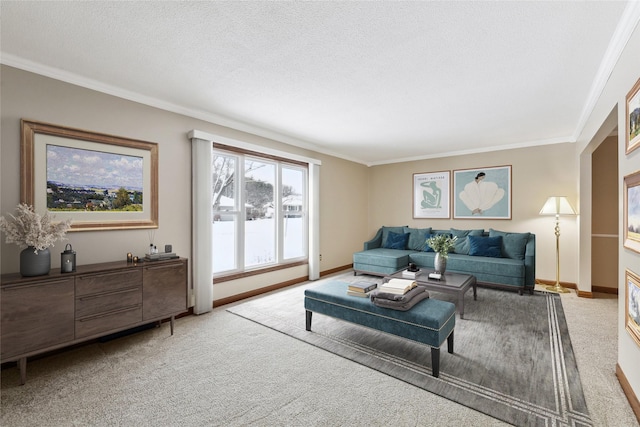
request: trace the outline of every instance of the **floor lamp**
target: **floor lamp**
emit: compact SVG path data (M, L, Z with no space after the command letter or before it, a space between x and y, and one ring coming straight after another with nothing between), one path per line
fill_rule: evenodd
M560 235L559 218L560 215L575 215L576 213L565 196L553 196L548 198L548 199L540 211L540 215L555 215L555 224L556 248L556 282L554 286L546 286L547 290L559 293L569 293L568 289L560 285L560 260L559 239Z

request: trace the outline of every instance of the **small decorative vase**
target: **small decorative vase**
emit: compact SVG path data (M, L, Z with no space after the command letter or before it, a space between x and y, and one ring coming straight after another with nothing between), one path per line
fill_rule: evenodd
M447 259L442 255L440 253L436 253L434 261L434 266L435 272L440 274L444 274L446 270Z
M51 264L50 253L49 249L39 250L37 254L33 252L36 250L34 247L28 247L20 252L20 274L23 276L37 276L49 274Z

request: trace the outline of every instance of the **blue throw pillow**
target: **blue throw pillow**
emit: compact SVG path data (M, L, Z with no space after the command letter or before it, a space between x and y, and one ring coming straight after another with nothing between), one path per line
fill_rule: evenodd
M404 233L400 234L392 232L388 232L387 239L384 245L384 248L393 249L402 249L402 250L406 249L408 240L410 235L409 233Z
M410 235L407 245L407 249L422 251L426 244L426 240L430 235L432 229L431 227L418 229L419 228L413 228L405 227L404 230L405 233L409 233Z
M484 232L484 229L460 230L452 228L450 229L451 235L457 237L455 244L455 253L459 254L468 255L469 253L469 242L466 236L482 236Z
M501 257L502 253L501 249L502 247L502 236L490 237L472 236L468 236L469 244L470 245L469 254L471 256Z
M526 232L524 233L516 233L506 232L490 229L489 232L489 237L502 236L502 251L503 257L514 259L523 260L525 256L526 246L531 233Z

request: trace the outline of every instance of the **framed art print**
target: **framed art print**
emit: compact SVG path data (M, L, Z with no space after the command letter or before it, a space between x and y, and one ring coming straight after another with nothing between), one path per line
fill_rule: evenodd
M626 97L626 130L625 134L626 142L626 154L630 153L634 150L640 147L640 78L638 80Z
M71 231L150 228L158 228L158 146L154 143L136 140L27 120L21 120L21 202L32 205L36 212L53 212L59 220L72 219Z
M454 219L511 219L511 166L491 167L460 170L454 170L454 192L453 196L454 204Z
M623 244L625 248L630 249L636 252L640 253L640 170L624 177L624 188L623 192L624 202L623 210L624 222L624 239Z
M640 346L640 277L633 272L627 269L625 273L625 328L637 344Z
M450 171L442 171L440 172L419 173L413 174L413 218L450 218Z

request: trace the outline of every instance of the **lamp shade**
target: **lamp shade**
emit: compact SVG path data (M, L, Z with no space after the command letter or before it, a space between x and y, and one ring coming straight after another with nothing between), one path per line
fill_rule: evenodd
M568 201L566 197L562 196L553 196L548 198L548 199L540 211L540 215L575 215L576 213Z

